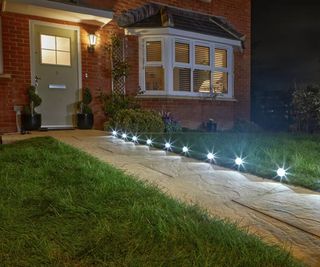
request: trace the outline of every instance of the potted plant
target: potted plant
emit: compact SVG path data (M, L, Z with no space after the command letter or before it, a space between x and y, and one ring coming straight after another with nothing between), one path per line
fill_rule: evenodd
M39 130L41 126L41 114L37 113L35 110L36 107L40 106L40 105L42 101L41 97L36 93L36 86L31 85L28 90L29 104L30 105L25 106L23 112L21 116L21 119L22 131L35 130Z
M79 102L79 112L77 115L77 125L79 129L92 129L94 121L94 117L92 111L92 110L89 106L89 105L92 101L92 96L90 92L89 88L85 88L84 92L83 93L83 100Z

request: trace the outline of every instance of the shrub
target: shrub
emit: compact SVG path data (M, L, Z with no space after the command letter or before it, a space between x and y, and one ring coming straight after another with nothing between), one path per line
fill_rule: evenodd
M162 111L160 114L164 123L165 127L165 132L169 133L176 132L181 132L182 130L182 128L178 121L174 120L174 119L170 112L166 112Z
M115 128L123 130L134 133L141 132L163 132L165 127L160 115L157 113L152 111L142 110L127 109L119 110L119 113L114 116L110 122L109 127Z
M320 87L317 85L309 85L303 88L296 88L293 93L293 99L292 101L293 113L296 124L297 131L311 132L317 129L320 124Z
M132 96L127 96L123 94L115 93L108 95L101 93L100 98L102 102L103 107L105 114L111 118L111 119L122 110L127 109L136 109L140 108L140 106L137 102L135 98Z
M79 105L80 113L85 114L90 114L92 113L92 109L89 106L89 105L92 101L92 96L89 88L85 88L84 92L83 93L83 100L79 102Z
M260 132L261 130L261 129L258 125L253 122L242 119L237 119L234 124L232 131L234 132L245 133L253 133Z
M25 106L24 108L24 112L27 114L36 114L35 109L37 107L41 105L42 101L41 97L36 93L36 87L34 86L30 86L27 93L28 94L29 102L29 106Z

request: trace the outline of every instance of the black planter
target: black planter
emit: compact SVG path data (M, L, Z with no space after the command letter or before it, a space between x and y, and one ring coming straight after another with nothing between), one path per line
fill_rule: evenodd
M78 113L77 116L77 127L80 129L92 129L94 121L94 117L93 114L88 114Z
M217 130L217 123L215 122L209 121L208 123L207 121L206 127L208 132L216 132Z
M22 114L21 117L21 126L22 130L27 131L35 130L39 130L41 127L41 114L32 114L34 115L28 114Z

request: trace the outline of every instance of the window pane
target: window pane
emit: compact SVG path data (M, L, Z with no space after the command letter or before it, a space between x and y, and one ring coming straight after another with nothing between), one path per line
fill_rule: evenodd
M148 41L146 44L146 60L149 62L162 61L161 43L161 41Z
M194 80L193 79L194 87L194 92L210 92L210 71L198 70L194 70L193 74Z
M41 63L44 64L56 64L56 51L50 50L46 50L42 49L41 52Z
M60 37L56 37L57 46L57 50L61 51L70 52L70 39L68 38Z
M222 67L226 68L227 66L227 50L223 49L215 49L215 67Z
M56 48L55 40L55 36L43 35L41 35L41 49L50 49L55 50Z
M190 54L189 49L189 44L176 42L175 45L175 60L176 62L185 63L189 63L190 58L189 55Z
M196 45L195 48L195 63L201 65L205 65L209 66L210 64L210 49L209 47L201 46Z
M191 70L187 68L174 68L174 91L191 91Z
M160 91L164 90L164 71L162 67L146 67L145 70L145 82L146 90L151 90Z
M217 93L228 93L228 73L224 72L214 72L213 79L214 91Z
M62 65L71 66L70 53L71 52L65 52L57 51L57 63L58 65Z

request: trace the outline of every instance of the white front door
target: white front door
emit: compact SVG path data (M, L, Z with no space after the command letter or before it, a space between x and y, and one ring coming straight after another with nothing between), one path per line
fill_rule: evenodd
M38 95L42 98L42 103L37 110L42 116L42 126L50 128L65 128L74 127L77 102L79 99L79 83L78 34L76 30L38 24L34 24L32 29L33 41L32 49L33 75L39 77Z

